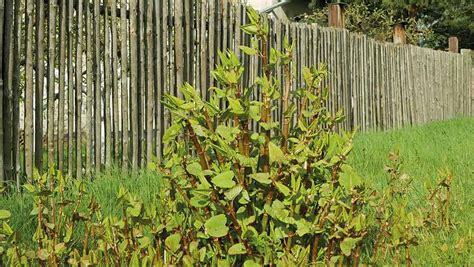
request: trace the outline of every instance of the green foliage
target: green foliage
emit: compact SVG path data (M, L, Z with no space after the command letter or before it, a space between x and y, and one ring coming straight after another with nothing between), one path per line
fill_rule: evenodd
M385 41L392 41L392 24L402 22L406 23L407 39L408 43L425 47L440 49L446 49L448 37L456 35L459 39L461 48L466 48L470 49L474 48L474 22L473 18L474 4L472 1L446 1L442 0L436 1L414 0L405 1L393 0L378 0L374 1L360 0L350 0L345 10L346 28L351 31L363 33L378 40ZM312 5L313 11L301 18L296 18L309 22L314 22L327 27L327 7L323 2L318 5Z
M431 29L423 26L419 19L414 17L400 18L395 10L396 9L388 9L373 3L364 3L350 2L345 9L345 26L349 31L362 33L377 40L381 41L392 42L393 36L393 26L395 23L404 22L406 25L407 43L417 45L419 45L428 38L433 38L433 33ZM311 23L316 23L322 26L328 26L328 15L327 7L315 9L310 13L305 15L302 19L303 21Z

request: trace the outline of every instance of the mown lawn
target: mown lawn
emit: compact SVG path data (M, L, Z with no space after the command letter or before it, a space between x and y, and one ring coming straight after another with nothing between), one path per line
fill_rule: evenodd
M442 122L432 123L424 126L412 127L386 132L378 132L357 134L355 141L355 148L349 161L365 179L367 184L374 188L381 188L387 180L387 175L384 170L384 166L388 163L389 152L398 150L403 161L402 170L413 178L413 190L411 195L413 206L427 206L427 186L434 184L437 179L440 170L450 170L454 176L450 215L453 225L450 229L446 229L431 231L423 231L419 246L413 249L412 256L414 265L420 265L443 266L447 264L456 265L467 265L474 264L474 233L472 232L474 223L474 118L463 118ZM115 197L119 186L123 185L133 193L141 196L145 203L154 202L161 183L159 175L152 171L146 171L133 175L124 175L117 171L111 171L87 184L87 190L101 205L103 214L119 214L121 208L116 204ZM0 209L9 209L12 213L11 225L20 231L23 241L31 240L34 230L34 220L29 214L31 210L31 198L23 196L0 196ZM390 258L385 263L391 264Z

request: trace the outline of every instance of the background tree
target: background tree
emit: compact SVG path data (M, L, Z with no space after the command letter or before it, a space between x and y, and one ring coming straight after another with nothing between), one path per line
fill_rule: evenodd
M391 39L392 28L388 27L394 23L403 22L407 23L408 42L414 44L427 47L441 49L446 48L447 40L449 36L458 36L461 48L474 49L474 2L468 1L451 1L435 0L431 1L421 0L407 0L403 1L395 0L348 0L346 10L346 26L350 31L362 32L376 39L387 41ZM327 25L326 1L322 0L312 1L310 7L314 10L302 18L304 20L318 23L324 26Z

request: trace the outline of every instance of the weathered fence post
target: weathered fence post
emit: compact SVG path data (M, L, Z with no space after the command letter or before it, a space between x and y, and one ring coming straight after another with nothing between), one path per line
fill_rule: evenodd
M3 63L1 67L0 65L0 185L2 185L4 181L4 169L3 148L3 139L4 135L3 122L3 95L4 91L3 84ZM0 0L0 40L0 62L3 62L3 43L4 9L4 1Z
M339 3L328 3L328 25L331 27L341 28L345 28L344 13L344 8L345 4L343 3L337 2Z
M457 37L453 36L451 38L450 36L448 40L449 46L449 52L455 53L459 53L459 42Z
M404 23L397 23L393 25L393 43L396 44L406 44L406 32Z

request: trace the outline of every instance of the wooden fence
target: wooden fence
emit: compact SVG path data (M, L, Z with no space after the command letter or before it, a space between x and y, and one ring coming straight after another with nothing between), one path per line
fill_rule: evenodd
M172 123L169 114L160 103L163 93L177 93L177 87L185 82L193 83L205 97L206 89L213 84L209 72L217 62L217 51L228 49L234 50L241 58L246 69L250 70L244 78L246 82L251 82L258 74L258 58L241 55L238 48L240 44L248 45L250 41L239 28L247 20L244 5L227 0L147 0L0 0L2 4L2 76L3 84L1 97L0 140L4 140L0 148L0 178L16 179L19 184L22 177L31 177L34 168L42 169L51 164L71 175L79 177L86 173L114 165L137 168L161 155L163 131ZM330 106L333 112L343 108L348 117L343 128L385 129L449 118L459 115L472 115L473 88L470 56L426 49L413 46L401 46L377 42L365 36L341 30L288 22L271 21L270 40L273 47L281 49L285 35L296 45L294 66L297 71L293 84L295 88L302 83L301 66L328 63L330 75L323 85L331 87Z

